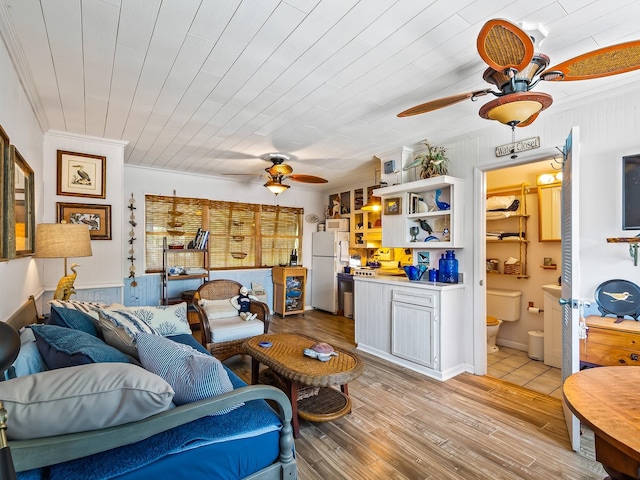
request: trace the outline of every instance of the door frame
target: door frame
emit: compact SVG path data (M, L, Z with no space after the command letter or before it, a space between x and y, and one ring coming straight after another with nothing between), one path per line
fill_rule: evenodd
M474 202L473 217L473 230L475 234L473 240L473 309L474 313L473 340L473 373L477 375L487 375L486 326L486 193L486 172L506 168L542 161L546 159L558 156L558 152L554 147L520 154L514 159L508 156L489 163L474 167L473 198L479 200Z

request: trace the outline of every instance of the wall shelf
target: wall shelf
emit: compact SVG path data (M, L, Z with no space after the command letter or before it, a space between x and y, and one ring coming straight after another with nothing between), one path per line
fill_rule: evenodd
M635 237L619 237L607 238L607 243L629 243L629 255L633 258L634 266L638 266L638 252L640 239L640 235Z

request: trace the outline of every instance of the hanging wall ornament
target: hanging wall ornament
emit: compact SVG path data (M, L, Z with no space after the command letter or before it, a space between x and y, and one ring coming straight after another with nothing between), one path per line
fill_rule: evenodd
M137 283L135 279L135 270L136 270L134 253L135 253L133 242L136 240L135 235L135 226L138 224L135 220L135 215L134 210L136 209L135 204L135 198L132 192L128 207L131 211L129 219L129 222L131 226L131 229L129 233L130 238L129 241L130 247L128 251L129 257L127 258L131 263L129 270L129 278L132 278L131 285L132 287L136 287Z

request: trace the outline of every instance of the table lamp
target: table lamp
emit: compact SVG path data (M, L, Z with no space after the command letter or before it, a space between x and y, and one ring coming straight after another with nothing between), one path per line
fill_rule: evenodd
M74 257L87 257L92 255L89 226L84 224L64 223L55 224L39 224L36 229L35 246L35 258L64 258L64 275L59 281L54 295L54 299L67 300L74 292L73 287L76 276L75 263L70 266L74 274L69 275L67 271L67 258Z
M20 340L18 332L9 325L4 322L0 322L0 375L4 376L5 372L14 362L20 350ZM7 419L7 413L0 399L0 478L3 480L15 480L16 476L13 461L6 437Z

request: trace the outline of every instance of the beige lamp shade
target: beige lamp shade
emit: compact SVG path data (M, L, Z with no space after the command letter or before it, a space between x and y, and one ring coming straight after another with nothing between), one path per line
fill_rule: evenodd
M39 224L36 229L35 244L35 257L42 258L56 258L87 257L92 255L91 242L89 230L89 226L83 224L57 223L55 224Z
M53 299L68 300L71 295L75 293L74 286L76 275L76 264L71 264L72 275L67 275L67 257L87 257L92 255L91 242L89 226L82 224L60 223L56 224L39 224L36 229L35 244L35 256L41 258L64 258L64 276L59 281Z

